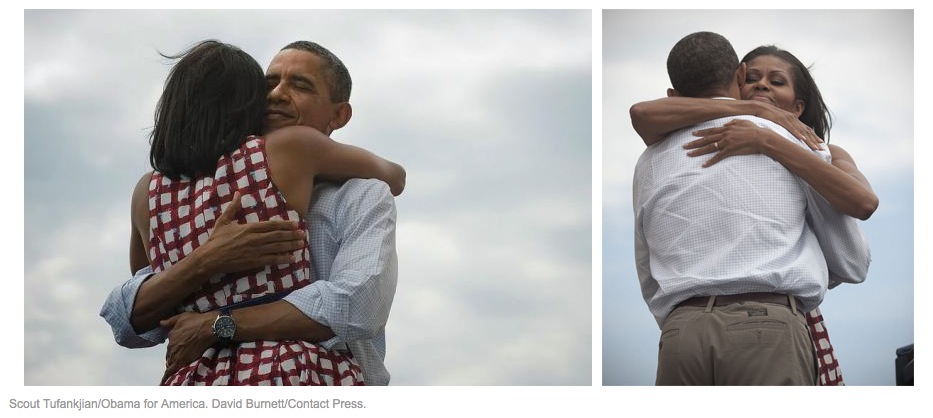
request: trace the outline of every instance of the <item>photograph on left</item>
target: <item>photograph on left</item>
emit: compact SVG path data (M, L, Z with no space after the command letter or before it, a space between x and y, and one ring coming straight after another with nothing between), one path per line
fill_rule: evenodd
M28 386L305 385L486 386L592 385L592 12L586 10L467 11L250 11L24 10L24 385Z

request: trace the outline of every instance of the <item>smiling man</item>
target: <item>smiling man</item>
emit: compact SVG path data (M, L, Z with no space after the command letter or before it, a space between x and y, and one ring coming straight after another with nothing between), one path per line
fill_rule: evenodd
M328 349L348 350L360 364L366 385L387 385L391 377L384 363L386 351L385 330L397 283L397 259L395 247L396 207L388 185L378 180L352 179L340 185L319 182L315 187L312 204L306 216L312 267L316 281L277 300L233 310L229 315L236 320L223 322L234 327L233 338L272 340L300 339L316 343ZM154 276L149 266L113 290L102 308L101 314L113 328L114 337L119 344L131 348L150 347L168 340L167 368L172 369L196 359L204 349L218 342L216 325L222 315L216 312L176 314L175 309L190 293L191 285L214 275L282 263L282 253L301 241L301 233L285 222L270 221L250 224L217 224L207 242L169 269ZM334 54L314 42L298 41L285 46L273 59L267 68L268 106L264 124L266 132L292 125L310 126L328 135L347 124L352 114L350 103L351 78L345 66Z

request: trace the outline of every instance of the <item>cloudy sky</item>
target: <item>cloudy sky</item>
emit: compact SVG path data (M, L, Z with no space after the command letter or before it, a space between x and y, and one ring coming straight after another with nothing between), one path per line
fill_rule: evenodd
M157 52L175 52L208 37L238 45L265 66L279 48L297 39L315 40L341 57L354 77L353 120L333 138L367 148L404 165L408 172L407 190L398 200L399 283L387 331L388 363L394 385L591 385L592 336L592 122L592 12L588 11L25 11L25 131L25 229L24 384L29 385L155 385L164 367L164 347L136 350L118 347L98 311L110 290L128 278L129 198L136 180L148 167L148 137L153 111L169 67Z
M633 238L632 179L635 163L645 147L631 126L628 110L633 103L663 97L670 84L666 74L666 59L671 47L685 35L701 30L717 32L729 39L740 57L758 45L773 44L793 52L804 64L813 64L812 73L835 119L830 142L848 150L880 199L880 207L870 219L860 224L870 243L873 260L865 284L843 285L827 293L821 308L847 385L894 385L894 353L897 348L914 343L914 193L914 76L913 11L671 11L607 11L603 13L602 204L602 367L604 385L653 385L660 331L642 298L634 265Z

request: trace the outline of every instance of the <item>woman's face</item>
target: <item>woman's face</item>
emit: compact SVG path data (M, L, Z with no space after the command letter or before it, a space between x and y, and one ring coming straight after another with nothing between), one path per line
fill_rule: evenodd
M761 55L747 62L747 66L745 83L741 90L743 99L750 100L757 100L767 102L777 107L795 114L799 117L804 109L804 102L796 99L790 64L779 58L771 55Z

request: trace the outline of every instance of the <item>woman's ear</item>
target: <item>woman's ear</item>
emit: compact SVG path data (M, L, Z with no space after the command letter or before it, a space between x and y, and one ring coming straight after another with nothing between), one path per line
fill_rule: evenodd
M793 113L799 118L805 109L805 105L804 101L800 100L795 100L792 106L793 108Z
M741 62L736 72L737 84L741 89L745 85L747 66L745 62Z

